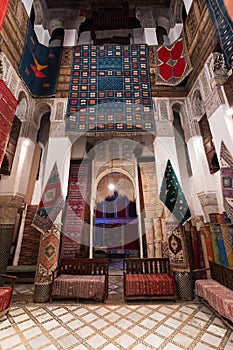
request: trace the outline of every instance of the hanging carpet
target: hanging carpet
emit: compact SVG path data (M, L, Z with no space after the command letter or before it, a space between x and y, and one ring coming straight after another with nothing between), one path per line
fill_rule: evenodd
M70 166L69 182L68 189L68 194L66 204L66 208L64 216L64 224L62 232L63 234L62 238L61 257L64 258L75 258L75 253L80 251L80 247L83 242L84 235L83 231L84 225L84 220L86 200L87 191L88 173L88 163L82 162L72 162Z
M225 210L228 216L231 220L233 223L233 158L223 142L221 144L220 156L221 168L221 175L222 189L224 204Z

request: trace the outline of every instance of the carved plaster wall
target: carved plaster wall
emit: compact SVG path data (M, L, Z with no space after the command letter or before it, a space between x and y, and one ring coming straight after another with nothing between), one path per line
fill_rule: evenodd
M203 210L206 222L210 222L209 214L214 213L219 213L219 209L217 199L216 192L202 192L197 194Z

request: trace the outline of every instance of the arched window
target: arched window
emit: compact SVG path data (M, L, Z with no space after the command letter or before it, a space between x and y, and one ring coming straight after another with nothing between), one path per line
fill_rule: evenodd
M43 144L44 147L48 141L49 137L50 125L50 114L49 112L45 114L41 117L40 127L38 131L37 138L37 143L39 143Z

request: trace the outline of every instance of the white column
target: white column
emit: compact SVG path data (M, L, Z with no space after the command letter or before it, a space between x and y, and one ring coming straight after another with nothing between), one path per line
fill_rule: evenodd
M157 42L156 29L154 28L144 28L144 42L148 45L156 45L159 43Z
M136 208L138 216L138 226L139 240L140 254L140 258L143 258L143 250L142 233L141 215L140 200L140 196L138 178L138 171L137 160L135 163L135 176L136 194Z
M215 185L214 177L210 174L208 165L201 136L194 136L188 140L187 144L190 160L192 171L192 185L191 194L194 213L195 216L199 215L203 215L202 208L199 199L197 195L198 193L211 191L216 190Z
M69 30L65 30L63 44L64 48L66 46L75 46L77 43L77 30L73 29Z
M17 266L18 264L21 248L21 247L23 236L25 224L26 215L27 211L27 206L26 204L22 214L22 218L21 220L19 232L18 237L16 249L13 262L13 266Z
M90 207L90 243L89 258L93 258L93 245L94 227L93 223L94 219L94 215L95 197L95 178L94 163L93 165L94 161L92 158L91 169L92 167L92 179L91 190Z
M2 195L12 193L10 194L25 196L27 190L28 182L30 174L30 171L28 171L31 167L33 156L35 146L31 139L20 137L18 140L16 151L10 176L3 176L0 182L0 191Z

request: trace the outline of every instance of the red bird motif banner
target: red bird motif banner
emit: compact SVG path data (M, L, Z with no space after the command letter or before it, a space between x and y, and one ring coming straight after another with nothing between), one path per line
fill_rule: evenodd
M47 47L39 43L36 35L29 21L28 26L28 30L26 42L23 54L19 68L19 72L22 78L29 89L33 95L38 96L49 96L55 94L56 90L57 78L58 78L62 48L61 46L55 47Z

